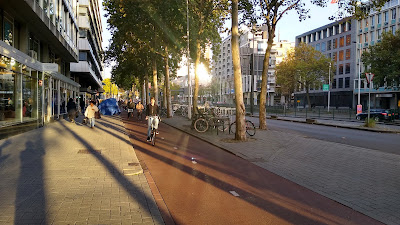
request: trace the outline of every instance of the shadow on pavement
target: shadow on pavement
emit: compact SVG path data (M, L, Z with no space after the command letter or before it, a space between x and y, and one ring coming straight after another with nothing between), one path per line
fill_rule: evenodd
M80 136L75 133L70 129L68 127L61 123L62 126L74 136L74 138L83 144L90 153L92 155L100 162L102 163L104 167L108 170L109 174L118 182L133 199L136 199L136 193L141 192L146 196L146 200L152 199L148 196L148 194L143 192L141 188L136 186L125 177L125 175L120 172L113 164L113 163L108 160L96 151L96 147L93 146L86 141ZM142 208L146 209L149 208L148 203L138 201L138 204L140 204ZM161 224L165 223L161 220L160 220L156 222ZM112 134L111 132L107 131L105 131L111 134ZM117 136L113 134L113 135L119 138L122 138ZM104 129L100 129L104 131L106 130ZM154 204L156 205L155 201Z
M37 140L33 141L26 141L26 149L20 153L20 161L21 163L15 202L15 213L14 224L47 224L46 217L46 201L43 176L44 172L43 158L45 153L42 147L35 148L35 144Z
M11 145L11 141L10 140L6 140L3 144L0 145L0 168L2 163L2 162L6 160L9 156L10 155L6 155L2 156L2 150L8 146Z

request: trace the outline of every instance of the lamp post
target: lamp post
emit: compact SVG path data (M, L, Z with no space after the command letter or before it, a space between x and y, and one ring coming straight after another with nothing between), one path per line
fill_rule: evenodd
M330 73L331 71L331 61L329 64L329 70L328 75L329 73L328 88L328 105L327 107L329 113L330 110L330 97L331 81Z
M188 118L191 119L192 117L192 100L191 96L192 90L191 84L190 67L190 59L189 61L190 56L189 51L190 53L189 42L189 4L188 0L186 0L187 8L187 60L188 78Z

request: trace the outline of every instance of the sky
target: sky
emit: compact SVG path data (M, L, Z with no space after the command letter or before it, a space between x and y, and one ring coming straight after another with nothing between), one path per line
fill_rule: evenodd
M312 17L305 20L306 21L299 22L298 17L296 11L290 11L289 14L284 16L278 23L278 27L276 35L277 38L279 33L280 40L287 40L294 43L296 36L325 25L333 22L328 19L328 17L333 15L337 12L338 8L337 4L332 4L328 3L328 7L322 8L315 6L308 2L306 3L310 11L309 15ZM108 29L107 21L104 10L102 6L101 10L103 34L103 48L105 51L109 44L109 40L111 39L111 34ZM111 66L105 66L103 73L103 79L110 78L111 76ZM184 72L187 69L182 68Z

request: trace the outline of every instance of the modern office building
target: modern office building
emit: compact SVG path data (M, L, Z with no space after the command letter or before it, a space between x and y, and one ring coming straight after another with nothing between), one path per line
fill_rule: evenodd
M400 27L400 4L398 0L390 0L382 7L381 11L371 11L369 16L367 18L357 21L357 30L356 30L358 46L364 51L370 46L382 41L382 34L385 32L390 32L394 34ZM374 88L371 88L371 108L395 109L400 107L400 86L399 81L393 85L375 85L372 83ZM360 89L361 97L361 103L364 109L367 108L368 102L368 93L367 82L364 73L365 66L361 64L361 85ZM358 82L355 81L354 95L358 95Z
M78 31L78 24L77 17L78 5L77 0L14 0L10 1L0 1L0 128L1 134L12 134L11 130L20 130L27 127L37 127L66 113L66 103L69 98L74 98L78 96L80 85L71 78L70 69L70 62L78 62L78 51L77 47Z
M75 81L81 85L80 92L80 101L86 102L90 99L93 99L100 96L94 96L104 92L102 88L102 75L103 67L102 44L102 30L100 10L100 4L99 0L79 0L78 17L79 30L78 39L79 59L79 63L71 63L71 75Z
M267 46L266 32L261 27L258 31L253 33L249 30L243 30L239 39L241 66L244 104L251 105L251 99L253 99L254 105L258 105L260 98L263 64L265 53ZM220 88L218 102L229 104L234 104L234 90L233 69L233 65L231 53L231 35L222 41L220 52L217 62L214 62L213 71L213 76L217 78ZM277 41L272 48L269 63L267 90L267 105L274 105L281 102L279 98L275 98L276 94L275 90L276 86L275 69L276 61L277 57L281 60L288 50L293 49L294 44L286 41ZM253 97L251 95L253 92Z
M400 26L400 20L399 16L400 4L398 0L391 0L386 3L380 11L371 11L368 17L360 20L356 20L349 18L336 22L327 25L305 33L296 37L296 45L302 42L312 45L318 50L324 53L329 57L333 58L336 63L335 67L336 71L334 75L331 90L331 106L338 107L343 107L356 108L356 105L361 104L365 110L368 106L368 94L369 90L364 72L365 68L361 61L362 52L366 51L368 47L382 41L382 33L387 32L395 33ZM377 108L392 109L400 107L400 83L391 86L383 85L375 85L372 81L371 90L371 108ZM327 106L327 93L319 89L310 92L312 104L319 106ZM299 90L296 94L296 99L301 101L301 105L305 105L305 90ZM357 98L360 92L360 102Z
M346 18L340 21L334 22L324 26L302 34L296 37L296 47L300 43L306 43L312 46L317 50L321 52L328 57L333 59L335 65L332 65L331 76L333 76L331 87L331 106L336 107L354 107L354 95L355 79L358 79L358 69L356 61L356 32L357 24L349 18ZM327 106L328 92L324 92L321 87L311 87L309 92L310 96L311 105L320 106ZM298 106L306 106L307 104L306 90L299 86L295 93L295 100Z

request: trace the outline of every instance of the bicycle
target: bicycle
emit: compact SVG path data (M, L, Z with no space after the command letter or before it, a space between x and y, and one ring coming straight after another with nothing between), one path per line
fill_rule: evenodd
M154 125L152 121L151 126L150 141L153 146L155 145L156 135L157 135L157 131L154 127ZM159 120L160 121L161 121L160 117Z
M209 113L212 111L207 111L203 114L199 109L197 110L198 114L195 118L194 127L197 132L202 133L206 132L209 128L209 126L213 127L218 129L218 130L223 132L229 128L229 118L227 117L216 117L213 113Z
M254 136L256 132L256 129L254 123L248 120L245 120L246 132L247 135L250 136ZM229 127L229 133L231 133L231 132L235 134L236 132L236 121L232 123L231 123Z

